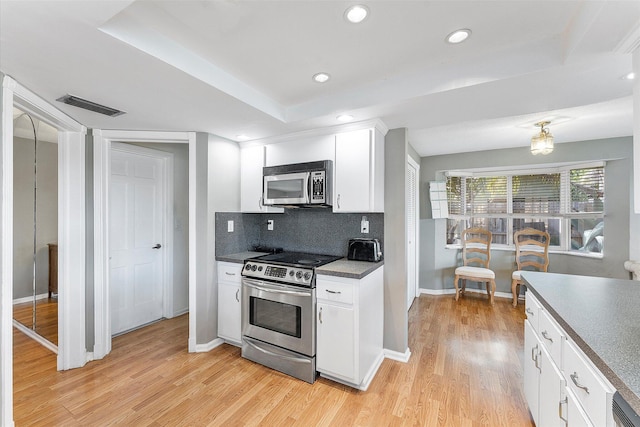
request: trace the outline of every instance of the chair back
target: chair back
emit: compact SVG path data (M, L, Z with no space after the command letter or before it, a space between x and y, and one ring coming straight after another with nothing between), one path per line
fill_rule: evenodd
M486 229L477 227L469 228L464 230L461 235L463 247L462 256L464 266L476 266L485 268L489 268L490 258L490 248L492 237L492 233Z
M514 241L516 248L516 256L517 270L523 270L532 269L538 271L547 272L549 263L548 252L550 237L549 233L531 228L525 228L514 233Z

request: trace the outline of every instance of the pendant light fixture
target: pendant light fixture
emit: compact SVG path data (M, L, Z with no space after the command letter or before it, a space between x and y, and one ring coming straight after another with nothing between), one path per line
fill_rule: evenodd
M535 124L535 126L540 126L540 132L533 136L531 140L531 153L534 155L542 154L544 155L548 154L552 152L554 147L554 139L550 131L544 127L551 123L548 121L543 121Z

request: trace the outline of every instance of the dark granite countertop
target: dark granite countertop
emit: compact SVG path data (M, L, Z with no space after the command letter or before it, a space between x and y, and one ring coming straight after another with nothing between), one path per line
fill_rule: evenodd
M220 256L216 256L216 261L222 261L236 263L244 263L244 260L268 254L265 252L260 252L246 251L240 253L224 255Z
M317 268L316 269L316 273L320 275L324 275L360 279L366 276L380 267L385 264L383 261L377 262L355 261L348 260L347 258L343 258Z
M534 272L524 272L522 276L526 287L535 295L542 305L616 389L636 413L640 414L640 282L628 280Z

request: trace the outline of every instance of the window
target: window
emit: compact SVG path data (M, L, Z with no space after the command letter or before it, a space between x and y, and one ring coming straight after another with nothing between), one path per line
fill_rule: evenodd
M449 208L449 217L447 221L446 244L457 244L463 229L469 227L483 227L492 232L492 245L512 246L514 232L529 227L549 232L551 249L589 253L602 253L604 244L604 164L586 166L549 169L543 171L476 173L448 173L446 189Z

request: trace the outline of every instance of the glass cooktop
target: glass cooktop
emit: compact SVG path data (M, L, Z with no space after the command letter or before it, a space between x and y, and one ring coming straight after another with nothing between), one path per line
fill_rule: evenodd
M321 266L342 258L341 256L324 255L300 252L282 252L278 253L265 255L251 259L251 261L260 261L280 265L307 267L316 267Z

